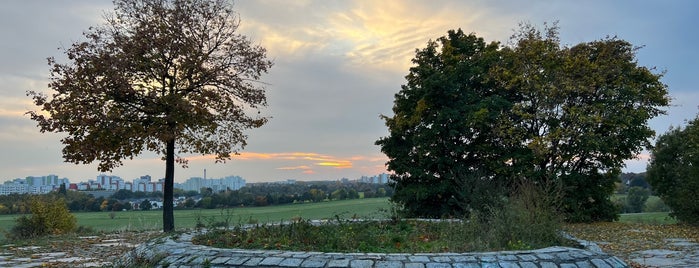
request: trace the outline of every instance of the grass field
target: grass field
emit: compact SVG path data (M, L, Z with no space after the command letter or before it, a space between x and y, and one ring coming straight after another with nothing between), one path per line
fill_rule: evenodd
M357 217L362 218L386 218L390 216L386 211L391 207L387 198L371 198L365 199L348 200L325 202L263 207L252 207L224 209L175 210L175 220L176 228L194 228L198 219L205 224L223 221L227 218L232 225L251 222L270 223L285 221L298 217L306 219L324 219L333 218L337 215L343 218ZM131 211L115 212L115 216L112 220L109 212L95 212L75 213L78 225L92 228L97 231L111 232L122 231L157 230L162 228L162 210L152 211ZM677 223L674 219L670 218L666 212L657 213L637 213L620 215L620 223L669 224ZM15 219L20 215L1 215L0 220L0 232L8 232L15 224ZM0 234L0 238L4 236Z
M634 213L620 214L620 218L619 221L625 223L633 223L654 224L674 224L678 222L675 219L670 217L668 212L651 212L649 213Z
M253 207L226 209L189 210L175 210L175 228L191 228L195 226L199 217L205 224L209 221L222 221L229 217L231 224L246 223L251 219L260 223L287 221L295 217L299 217L307 219L322 219L333 218L337 215L343 218L349 218L355 216L361 218L385 218L389 214L379 211L390 209L390 204L387 198L371 198L367 199L348 200L314 203L261 207ZM115 216L112 220L109 212L96 212L74 213L77 219L77 225L90 227L97 231L113 232L118 231L147 230L156 230L162 228L162 210L152 211L129 211L115 212ZM9 231L15 224L15 219L20 215L1 215L0 220L0 231Z

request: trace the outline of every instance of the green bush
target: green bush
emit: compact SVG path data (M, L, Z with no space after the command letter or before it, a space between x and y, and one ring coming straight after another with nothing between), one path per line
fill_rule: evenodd
M74 231L76 227L76 219L74 215L70 214L64 199L54 197L45 196L41 197L34 197L29 200L29 207L31 212L31 216L24 215L16 219L16 224L12 229L10 238L17 239L29 238L53 234L64 234Z
M670 209L659 197L655 196L650 196L648 200L646 202L643 212L668 212L671 210Z

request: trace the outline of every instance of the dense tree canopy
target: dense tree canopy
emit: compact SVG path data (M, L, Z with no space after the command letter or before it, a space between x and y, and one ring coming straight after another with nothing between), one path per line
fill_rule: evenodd
M250 41L236 32L239 22L230 2L225 0L114 0L115 11L106 17L106 23L85 32L86 41L75 43L64 51L69 61L61 64L53 58L48 59L51 70L49 87L55 92L50 96L36 92L29 92L41 110L28 112L43 132L65 132L63 155L66 161L78 164L98 161L100 171L107 171L122 165L122 160L134 158L145 150L154 151L163 155L166 162L163 223L165 232L174 229L172 207L175 154L198 153L216 155L216 160L223 161L246 145L243 130L262 126L268 119L254 112L266 104L264 89L256 82L271 66L262 47L252 45ZM178 157L179 163L186 164L186 160Z
M647 168L646 179L653 189L672 210L671 215L681 221L693 224L699 225L699 189L699 116L688 123L685 128L673 128L659 137L652 151L652 157Z
M494 124L503 110L508 110L511 105L487 78L488 69L497 61L499 47L497 43L486 44L483 39L472 34L468 35L460 31L449 31L447 36L428 43L427 48L418 51L413 61L416 66L411 68L407 78L407 83L395 97L394 117L384 117L391 135L376 142L389 157L388 168L396 173L393 179L397 182L394 200L405 206L411 216L422 216L437 217L445 215L459 215L470 209L472 194L467 193L474 184L480 174L495 174L494 169L499 169L493 163L506 161L501 146L493 134L498 126Z
M461 215L470 210L485 206L516 181L555 182L563 191L563 208L570 221L610 220L616 217L616 210L609 199L624 160L632 158L646 146L654 133L647 125L648 120L662 113L661 108L668 105L667 88L660 81L661 75L637 64L635 58L636 48L626 41L610 38L567 47L560 44L557 27L547 27L543 34L533 26L523 25L506 47L493 42L488 45L473 34L467 35L460 31L449 31L448 35L428 44L427 48L418 50L405 85L395 98L392 117L384 117L391 134L376 141L389 158L387 165L394 173L396 191L393 200L403 206L410 215L436 217L448 215Z

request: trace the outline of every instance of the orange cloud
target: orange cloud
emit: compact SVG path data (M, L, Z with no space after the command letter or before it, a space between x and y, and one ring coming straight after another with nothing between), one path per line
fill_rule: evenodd
M234 157L235 159L240 160L252 160L269 159L273 159L275 155L271 154L262 153L250 152L242 152L235 156Z
M308 164L319 166L338 168L352 168L354 159L360 159L356 157L352 157L347 159L323 154L306 152L273 153L266 153L244 152L239 155L234 157L235 159L244 160L274 160L295 161L312 162ZM287 170L302 169L310 169L309 165L299 165L301 166L282 167L277 169Z
M304 174L316 174L315 168L345 169L356 168L367 172L378 169L378 173L385 172L385 163L388 159L384 156L379 154L371 155L356 155L348 157L338 156L309 152L290 152L268 153L252 152L246 151L232 156L232 161L258 161L275 163L271 165L278 165L275 169L279 170L298 171ZM197 161L202 160L213 161L214 155L193 155L184 157L192 161Z
M282 170L302 170L301 174L315 174L315 173L311 168L310 166L300 165L302 166L298 166L280 167L275 169Z
M321 166L325 166L339 168L352 168L352 162L348 161L339 161L335 162L322 162L316 163L316 165Z
M275 169L282 170L307 170L311 168L308 166L292 166L290 167L280 167Z

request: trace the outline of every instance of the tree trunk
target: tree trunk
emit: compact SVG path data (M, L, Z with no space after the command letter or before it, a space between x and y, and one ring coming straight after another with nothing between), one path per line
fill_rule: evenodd
M174 231L174 212L173 199L174 177L174 154L175 140L174 139L166 141L166 166L165 179L163 189L163 232L170 232Z

